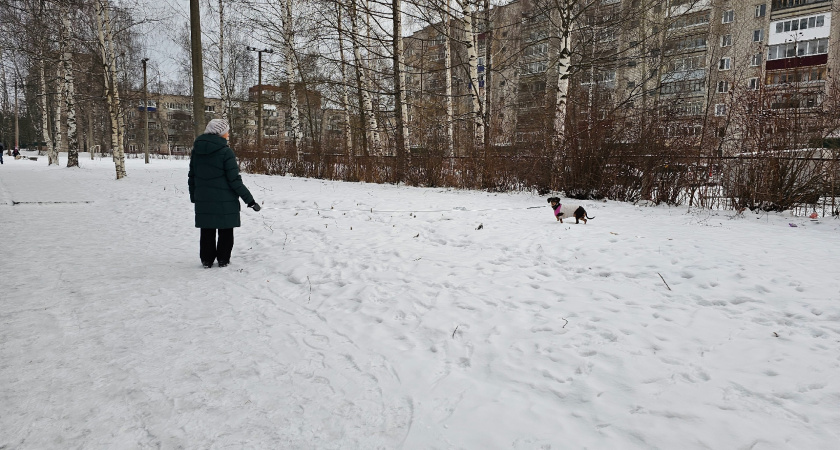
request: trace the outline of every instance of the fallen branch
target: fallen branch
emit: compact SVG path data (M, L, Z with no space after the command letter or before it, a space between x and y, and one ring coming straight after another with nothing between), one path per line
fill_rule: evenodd
M665 284L669 291L671 291L672 290L668 284L664 279L661 274L657 272L657 273Z

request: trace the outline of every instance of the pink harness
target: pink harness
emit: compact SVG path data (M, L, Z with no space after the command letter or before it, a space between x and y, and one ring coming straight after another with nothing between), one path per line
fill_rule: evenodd
M560 209L561 211L562 204L558 203L559 204L555 207L554 212L555 216L561 215L560 214Z

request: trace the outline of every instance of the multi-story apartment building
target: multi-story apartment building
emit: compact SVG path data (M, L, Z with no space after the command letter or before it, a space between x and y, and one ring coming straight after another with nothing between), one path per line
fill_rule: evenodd
M194 140L192 98L188 96L157 93L149 93L147 107L150 151L178 155L188 153ZM290 127L288 95L288 86L262 85L263 93L262 103L263 115L263 142L266 147L276 148L290 139ZM255 144L257 132L258 85L249 89L249 100L231 100L229 118L231 126L231 137L234 142ZM128 105L126 112L126 152L131 153L143 152L144 131L143 120L143 106L140 93L133 92L124 104ZM321 95L315 91L308 91L298 88L298 106L302 119L302 129L306 140L320 135L322 118ZM222 112L225 106L219 98L205 98L205 120L222 117Z
M840 0L604 0L590 5L573 26L573 65L569 111L578 128L611 122L600 129L619 130L621 141L641 140L648 131L638 125L655 120L658 132L678 145L690 147L702 141L721 152L737 151L736 142L753 132L776 133L796 116L796 127L808 128L809 116L819 116L827 99L838 97L837 84L831 81L840 68L839 23L830 19ZM518 0L491 10L489 27L480 20L485 12L476 13L479 31L475 37L479 58L479 97L489 103L493 146L543 140L550 127L557 89L557 12L540 0ZM421 145L441 129L445 115L445 63L451 65L455 120L465 137L471 96L466 69L466 36L458 21L451 21L451 61L444 61L445 28L439 23L425 28L406 39L406 59L409 70L409 117L414 133L411 145ZM484 45L492 45L491 85L484 86ZM492 32L492 43L485 43L488 29Z

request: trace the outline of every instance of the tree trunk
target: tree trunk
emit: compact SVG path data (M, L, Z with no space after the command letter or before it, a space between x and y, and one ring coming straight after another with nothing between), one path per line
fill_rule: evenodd
M451 5L450 0L446 0L444 16L445 38L445 54L444 58L445 72L445 85L446 93L445 97L446 107L446 117L447 145L448 157L454 158L455 154L454 147L454 114L452 84L452 66L451 9Z
M62 59L64 74L63 92L64 96L67 119L67 138L68 158L67 167L79 167L79 162L78 154L79 148L77 130L77 123L75 103L75 82L73 70L72 54L68 46L73 33L72 32L71 23L66 8L62 8L61 14L62 18L62 44L64 47L62 54Z
M491 103L492 93L491 89L492 37L493 37L490 4L489 0L484 0L483 4L485 16L485 30L484 34L485 38L484 71L484 89L482 97L482 106L483 116L482 120L483 128L483 133L482 140L484 144L485 157L490 153L491 139L490 133L492 129L490 125L491 115Z
M392 0L393 26L393 57L395 120L396 161L395 182L403 181L407 152L406 146L408 137L407 118L407 106L405 100L405 71L403 65L404 52L403 50L402 27L401 0Z
M480 106L477 64L476 34L473 25L473 9L471 4L471 0L458 0L462 9L463 19L463 23L468 62L469 92L471 99L470 105L471 105L470 115L474 126L474 145L481 146L484 136L483 117Z
M560 46L557 64L558 75L557 88L557 94L555 106L554 118L553 142L555 150L559 150L565 141L565 125L567 114L567 101L569 89L569 81L571 61L571 42L569 25L567 21L561 19L562 27L559 31Z
M56 68L56 75L54 83L55 95L54 105L55 111L53 119L53 145L54 159L50 157L50 165L54 162L57 166L59 163L59 156L61 151L63 136L61 127L61 123L63 114L63 97L62 92L63 66L60 61Z
M95 143L94 134L93 111L94 107L92 103L87 105L87 126L88 130L87 135L87 149L90 153L91 160L94 160L94 151Z
M106 94L106 100L109 113L111 133L111 150L116 172L116 178L120 179L126 176L125 162L119 116L120 112L120 105L116 74L116 66L113 43L110 26L107 0L101 0L96 3L98 7L97 16L97 30L103 64L104 85Z
M376 154L379 150L379 138L377 121L373 111L370 89L366 73L365 63L362 58L359 40L358 25L358 17L356 3L359 0L351 0L351 24L352 30L354 58L356 62L357 76L359 86L360 104L362 111L362 115L365 139L365 150L367 154Z
M350 116L349 105L349 82L347 74L347 63L344 51L342 20L342 11L343 5L337 2L336 6L337 10L338 36L339 50L341 62L342 90L343 124L343 133L345 150L350 158L351 168L352 166L354 151L352 145L352 140Z
M370 103L370 107L368 117L370 127L369 130L371 134L371 146L374 154L381 155L383 151L377 120L373 105L374 92L372 88L375 81L374 73L371 68L372 64L370 58L372 45L371 44L371 9L369 0L364 0L365 4L365 41L366 59L363 68L366 78L366 90ZM382 104L377 101L377 105Z
M292 18L292 0L286 0L286 7L284 24L284 33L285 47L284 49L288 79L292 143L296 153L297 162L302 160L301 132L296 85L297 80L294 47L294 32Z
M46 60L42 58L39 67L39 79L41 111L41 137L47 148L48 165L58 164L58 160L57 154L54 150L52 139L50 135L48 98L45 71Z

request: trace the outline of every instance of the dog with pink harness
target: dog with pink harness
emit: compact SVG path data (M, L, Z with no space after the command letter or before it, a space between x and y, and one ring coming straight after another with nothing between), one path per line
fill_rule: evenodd
M574 217L577 225L581 219L586 224L588 219L594 219L594 217L589 217L583 207L579 205L575 205L563 204L558 197L548 197L548 202L552 208L557 221L563 223L563 218L567 218ZM572 211L571 215L568 211Z

